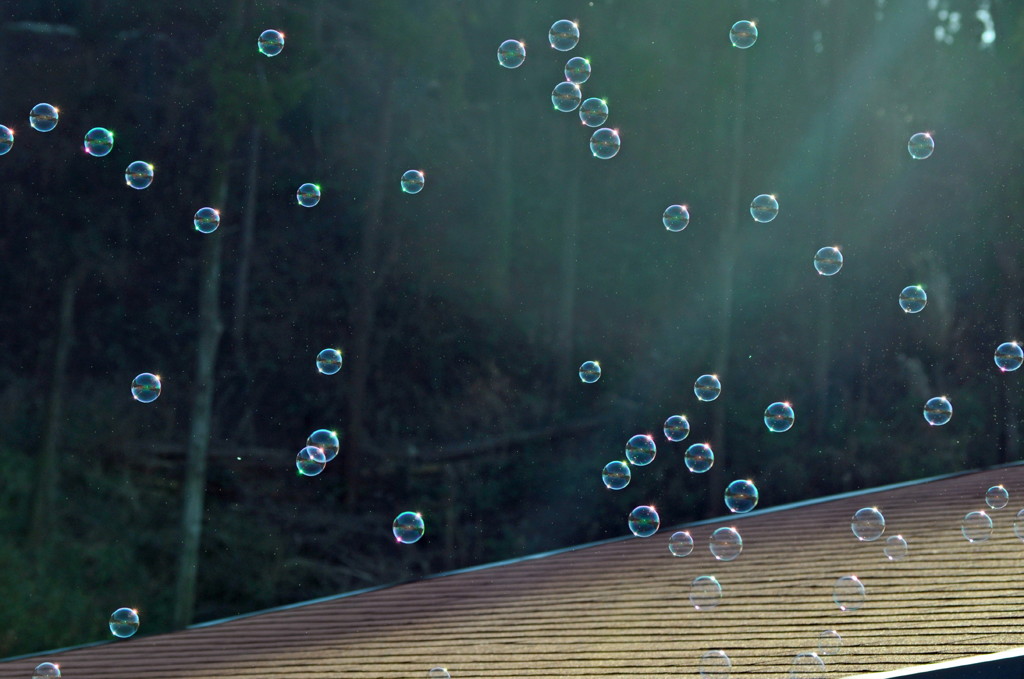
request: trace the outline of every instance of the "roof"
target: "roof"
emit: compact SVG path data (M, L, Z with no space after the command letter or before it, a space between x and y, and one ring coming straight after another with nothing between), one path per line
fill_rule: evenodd
M733 516L689 526L697 547L687 558L673 557L666 547L671 528L649 538L623 539L260 613L174 632L0 662L0 678L26 679L39 661L59 662L67 679L94 677L201 678L268 677L424 677L431 666L446 666L454 679L485 677L640 677L697 676L699 656L709 649L724 649L733 661L733 677L786 676L796 653L816 650L819 632L836 628L844 638L841 653L825 657L831 677L890 670L1011 649L1022 644L1018 619L1024 607L1024 590L1019 585L1024 544L1012 531L1016 510L1024 504L1024 466L1011 466ZM886 535L901 533L911 546L908 558L891 563L882 555L882 541L860 542L850 533L850 516L863 506L877 506L886 516ZM743 554L733 562L716 562L707 549L708 535L720 525L736 526L744 538ZM721 605L712 610L696 610L688 601L690 581L702 573L716 576L725 591ZM867 588L867 601L858 611L841 612L831 598L836 578L855 573ZM966 512L985 509L995 521L991 540L967 543L959 528ZM1010 504L1002 510L988 510L984 498L987 487L1002 483L1010 493Z

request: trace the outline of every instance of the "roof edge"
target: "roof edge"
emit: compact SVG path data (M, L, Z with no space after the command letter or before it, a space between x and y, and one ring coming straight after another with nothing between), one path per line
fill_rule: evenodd
M954 660L911 667L898 670L865 674L849 675L845 679L892 679L927 674L943 670L975 666L997 661L1024 657L1024 647L989 654L967 657Z

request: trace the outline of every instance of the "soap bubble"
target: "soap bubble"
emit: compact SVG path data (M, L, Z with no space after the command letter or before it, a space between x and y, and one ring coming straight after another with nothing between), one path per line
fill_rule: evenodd
M683 230L687 227L690 217L687 207L682 205L671 205L663 212L663 224L667 230L674 232L678 232Z
M112 634L117 637L122 638L126 638L130 637L136 633L139 627L139 617L137 611L129 608L119 608L112 613L109 622L109 627Z
M14 135L12 130L5 126L0 125L0 155L4 155L10 151L13 146L14 140Z
M125 180L127 185L134 189L141 190L150 186L153 180L154 174L154 167L150 164L143 161L134 161L127 166L125 173Z
M324 429L317 429L307 439L306 445L318 448L323 452L325 459L325 463L333 460L338 454L340 447L340 442L336 432Z
M699 671L701 679L728 679L732 665L730 658L723 650L711 650L704 653L701 657L699 665Z
M567 80L572 83L581 84L585 83L589 78L591 74L591 67L590 62L586 59L578 56L569 59L564 68L564 74Z
M776 402L769 405L764 412L764 420L765 424L770 431L775 433L779 433L787 431L793 426L795 419L795 414L792 408L788 402Z
M790 673L790 679L824 679L825 663L817 653L811 652L804 652L796 655L793 662Z
M754 220L760 223L766 223L770 222L776 218L779 210L779 205L774 195L762 194L755 197L750 206L750 212Z
M934 140L930 134L926 132L913 134L908 143L908 151L913 159L925 159L931 156L934 150Z
M84 150L90 155L96 157L103 157L110 153L113 147L114 141L114 136L109 130L99 127L89 129L84 138Z
M668 440L672 442L680 442L684 440L688 437L690 430L690 426L685 416L681 415L672 415L665 421L663 429L665 435Z
M57 679L61 677L61 673L58 665L50 662L45 662L40 664L35 668L32 679Z
M576 109L580 104L582 98L582 94L578 85L572 82L564 81L555 86L552 92L551 99L555 109L562 112L570 112Z
M319 186L311 183L304 183L298 189L296 195L297 203L301 206L309 208L315 206L319 203L321 196L321 190Z
M991 509L998 510L1004 508L1008 503L1009 497L1008 492L1003 485L997 485L991 487L987 490L985 499L987 504Z
M718 398L721 392L721 383L716 375L702 375L695 381L694 388L694 393L698 399L705 402L709 402Z
M834 275L840 271L843 265L843 257L838 248L832 247L824 247L818 250L814 258L814 266L817 272L824 276L830 276Z
M1019 539L1024 540L1024 508L1017 513L1015 518L1014 525L1014 533Z
M713 532L709 540L709 549L712 555L719 561L730 561L734 560L741 554L743 546L742 538L739 532L733 527L720 527Z
M684 460L687 467L692 473L704 473L711 469L714 463L714 456L712 448L707 443L695 443L688 447L686 451Z
M131 392L134 399L142 403L150 403L156 400L161 394L162 385L159 376L148 373L141 373L134 378L131 387Z
M549 43L551 47L559 51L568 51L573 49L577 45L580 35L578 27L574 22L565 19L554 22L549 31Z
M857 510L853 516L851 524L851 529L854 535L861 541L874 541L881 537L885 529L885 519L881 512L875 507L867 507Z
M628 461L635 466L645 466L650 464L655 459L656 453L656 446L653 438L647 435L635 435L629 439L626 445L625 454Z
M32 108L30 112L29 119L31 127L36 130L42 132L48 132L54 129L58 123L59 115L58 109L47 103L39 103Z
M425 176L423 172L415 169L411 169L402 174L401 181L401 187L403 192L409 194L417 194L424 188L425 182Z
M860 580L854 575L839 577L834 585L833 592L833 600L842 611L856 611L862 606L866 599L866 591Z
M428 671L428 679L450 679L451 676L447 669L443 667L434 667Z
M406 511L399 514L395 519L393 523L393 533L398 543L411 544L416 542L422 538L425 529L425 525L421 515L414 512Z
M692 536L688 531L677 531L670 536L668 546L669 551L673 556L680 557L685 557L692 553L694 546L694 542Z
M963 536L971 543L978 543L987 541L991 536L993 528L993 522L986 512L982 511L972 511L965 515L961 528Z
M601 369L599 363L595 361L586 361L579 367L579 376L582 382L589 384L598 381L601 376Z
M304 476L315 476L321 473L324 469L327 462L325 453L321 448L311 445L307 445L299 451L296 457L296 466L300 474Z
M272 57L280 54L283 49L285 40L284 34L277 30L269 29L262 32L258 39L258 51L268 57Z
M628 521L629 529L635 536L644 538L654 535L660 527L660 518L654 507L643 505L633 509L629 516Z
M194 226L196 230L202 233L207 234L211 233L218 228L220 221L219 212L213 208L207 207L202 207L194 214Z
M722 597L722 586L714 576L702 575L696 578L692 581L689 595L689 599L692 605L698 610L712 610L720 604Z
M746 49L754 45L758 36L757 28L753 22L745 20L741 20L736 22L731 28L729 37L732 44L736 47L742 49Z
M609 159L615 156L619 151L621 145L621 141L617 131L609 128L601 128L594 132L590 141L590 148L593 155L599 159Z
M500 65L506 68L511 69L517 68L524 63L526 55L525 45L521 42L513 39L505 40L499 47L497 54L498 61Z
M842 636L835 630L826 630L819 633L818 652L821 656L835 655L840 652L842 644Z
M595 97L591 97L583 101L579 110L579 116L584 125L591 127L599 127L605 123L609 114L609 109L605 101Z
M908 552L908 545L906 540L900 535L894 535L887 538L883 551L887 559L891 561L899 561L906 557Z
M1005 342L998 346L995 352L994 360L999 369L1004 372L1013 371L1019 369L1024 361L1024 352L1017 342Z
M924 290L921 286L914 285L905 287L901 292L899 299L900 307L907 313L913 314L918 313L924 309L927 303L927 296Z
M626 487L630 483L631 477L631 472L627 463L620 461L611 461L603 468L602 479L604 484L608 489L615 490L620 490Z
M327 348L320 351L316 358L316 365L319 372L326 375L331 375L335 374L341 369L343 360L342 354L339 350L331 348Z
M940 426L949 422L952 416L952 406L948 399L944 397L935 397L928 400L923 411L923 416L930 425L936 426Z
M734 480L726 489L724 495L725 504L730 511L734 513L746 513L754 509L758 503L759 493L754 483L750 480Z

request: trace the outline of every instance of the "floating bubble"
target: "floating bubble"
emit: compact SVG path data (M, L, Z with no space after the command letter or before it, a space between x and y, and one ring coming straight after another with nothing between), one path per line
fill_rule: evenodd
M284 34L279 31L273 29L269 29L262 32L258 39L258 48L260 53L268 57L273 57L281 53L283 49L285 40Z
M795 419L795 414L791 406L788 402L776 402L769 405L764 412L764 422L770 432L779 433L787 431L793 426Z
M930 425L937 426L944 425L950 421L953 410L950 401L944 397L935 397L928 400L924 407L923 414L924 418Z
M30 110L29 121L32 128L41 132L48 132L52 130L57 126L59 117L58 109L47 103L39 103Z
M762 194L756 197L752 202L750 208L750 212L754 220L760 223L769 223L777 217L779 209L779 205L774 195Z
M631 477L631 472L627 463L620 461L611 461L603 468L602 479L604 484L608 489L615 490L620 490L626 487L630 483Z
M512 39L504 41L499 47L497 53L498 62L502 66L509 69L516 69L524 63L526 56L525 46L522 42Z
M792 679L824 679L825 663L817 653L811 652L798 653L794 658L789 677Z
M985 499L987 504L991 509L998 510L1004 508L1008 503L1009 497L1008 492L1003 485L997 485L991 487L987 490Z
M692 605L698 610L710 610L715 608L721 603L722 595L722 587L718 580L713 576L705 575L700 575L692 581L689 595L689 599Z
M579 110L579 116L584 125L591 127L599 127L605 123L609 114L609 109L605 101L595 97L591 97L583 101Z
M683 230L687 227L690 216L687 207L682 205L672 205L667 208L663 214L663 224L667 230L674 232L679 232Z
M685 416L679 415L672 415L665 421L663 429L665 435L668 440L672 442L679 442L684 440L688 437L690 430L690 426Z
M45 662L40 664L35 668L32 679L57 679L61 677L61 673L58 665L50 662Z
M161 394L162 385L159 376L148 373L141 373L134 378L131 387L131 392L134 399L142 403L150 403L156 400Z
M321 197L321 190L319 186L311 183L304 183L298 189L296 195L297 203L301 206L309 208L316 206L319 202Z
M13 146L14 140L14 135L12 130L5 126L0 125L0 155L4 155L10 151Z
M549 31L549 43L551 47L559 51L568 51L573 49L578 43L580 35L578 27L574 22L565 19L554 22Z
M416 542L422 538L425 530L425 525L421 515L415 512L406 511L399 514L395 519L393 523L393 534L398 542L404 544L411 544Z
M655 459L656 453L656 446L653 438L647 435L635 435L628 440L625 449L625 454L628 461L635 466L645 466L650 464Z
M918 313L924 309L927 303L927 296L922 286L906 286L901 292L899 299L900 307L907 313L913 314Z
M867 507L857 510L853 516L851 523L851 529L854 535L861 541L874 541L881 537L885 529L885 520L883 515L876 507Z
M727 507L732 513L746 513L754 509L758 503L759 495L758 490L755 485L751 480L734 480L726 489L724 495L724 500Z
M598 362L594 361L586 361L579 367L579 376L582 382L589 384L593 383L599 380L601 376L601 368Z
M695 381L694 388L694 392L698 399L705 402L713 401L718 398L721 392L721 383L716 375L702 375Z
M434 667L428 671L428 679L450 679L451 676L447 669L443 667Z
M129 608L119 608L112 613L109 622L109 629L114 636L121 638L127 638L133 636L138 630L140 621L137 611Z
M317 429L307 439L306 445L318 448L323 452L325 459L325 463L332 461L338 454L340 447L340 442L336 432L324 429Z
M677 531L670 536L668 546L669 551L673 556L680 557L685 557L692 553L694 546L694 542L692 536L688 531Z
M401 185L402 191L408 194L417 194L424 188L425 180L425 174L421 171L412 169L406 171L401 178Z
M327 462L325 453L321 448L311 445L307 445L299 451L296 457L296 466L299 472L303 476L315 476L321 473L324 469Z
M633 509L628 518L628 525L630 530L635 536L645 538L654 535L660 527L660 518L654 507L643 505Z
M993 524L992 520L985 511L973 511L966 514L962 522L962 533L965 539L972 543L978 543L987 541L991 536L993 528Z
M1015 518L1014 525L1014 533L1019 539L1024 540L1024 508L1017 513Z
M709 540L709 549L712 555L719 561L730 561L734 560L741 554L743 546L742 538L739 532L733 527L720 527L713 532Z
M934 150L934 140L930 134L926 132L913 134L908 143L908 151L913 159L926 159L931 156Z
M746 20L736 21L731 28L730 33L730 40L733 46L742 49L746 49L754 45L758 36L757 28L753 22Z
M814 258L814 266L817 272L824 276L832 276L839 272L843 265L843 256L837 247L824 247L818 250Z
M842 636L835 630L826 630L819 633L818 648L818 653L823 656L835 655L840 652L842 644Z
M202 233L207 234L214 232L219 227L220 219L219 212L213 208L207 207L202 207L194 214L194 226L196 230Z
M331 375L335 374L341 369L343 360L342 354L339 350L331 348L327 348L320 351L316 358L316 367L319 372L326 375Z
M621 142L618 132L609 128L601 128L594 132L590 141L590 148L593 155L599 159L609 159L615 156L620 150Z
M900 535L892 535L886 539L885 545L883 549L883 553L889 561L899 561L906 557L908 553L908 542Z
M1002 372L1014 371L1019 369L1024 361L1024 351L1016 341L1001 344L997 347L994 358L996 364Z
M704 653L701 657L699 665L699 671L701 679L729 679L732 664L731 660L724 650L711 650Z
M591 67L590 63L587 59L580 57L573 57L565 64L564 72L566 79L570 82L578 84L583 84L588 80L591 74Z
M842 611L856 611L862 606L866 599L866 591L860 580L854 575L839 577L834 585L833 592L833 600Z
M134 161L127 166L125 173L125 180L127 185L134 189L140 190L148 188L152 183L154 175L154 167L150 164L143 161Z
M694 473L704 473L711 469L714 463L714 456L712 448L707 443L694 443L686 449L684 460L687 468Z
M555 109L562 112L570 112L576 109L580 105L582 94L578 85L572 82L564 81L555 86L552 92L551 99Z
M84 138L84 148L85 152L94 157L102 157L108 155L113 148L114 140L114 136L109 130L99 127L89 129Z

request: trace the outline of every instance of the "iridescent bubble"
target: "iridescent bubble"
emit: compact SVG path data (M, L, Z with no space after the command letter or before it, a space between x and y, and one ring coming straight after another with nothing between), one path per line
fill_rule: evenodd
M112 613L109 622L109 629L114 636L121 638L126 638L130 637L136 633L139 627L139 617L137 611L129 608L119 608Z
M684 440L689 436L690 428L688 421L684 415L672 415L665 421L663 429L665 435L668 440L672 442L679 442Z
M905 287L900 294L899 301L900 307L907 313L918 313L924 309L927 303L927 296L924 290L921 286L914 285Z
M626 487L630 483L631 477L631 472L627 463L620 461L611 461L603 468L602 479L604 484L608 489L615 490L620 490Z
M30 110L29 121L32 128L41 132L48 132L54 129L58 123L59 115L58 109L47 103L39 103Z
M298 189L296 195L297 203L301 206L309 208L315 206L319 203L321 196L321 190L319 186L311 183L304 183Z
M826 630L819 633L818 648L818 653L823 656L835 655L840 652L842 645L842 636L835 630Z
M211 207L202 207L194 214L194 226L196 230L202 233L207 234L214 232L219 227L220 219L219 212Z
M671 205L663 212L663 224L667 230L674 232L679 232L683 230L687 227L690 216L687 207L682 205Z
M331 348L327 348L320 351L316 358L316 367L319 372L326 375L331 375L335 374L341 369L343 360L342 354L339 350Z
M591 127L599 127L605 123L609 114L609 109L605 101L595 97L591 97L583 101L579 110L579 116L584 125Z
M425 174L421 171L413 169L405 171L401 178L401 185L402 191L408 194L417 194L424 188L425 180Z
M866 599L866 590L860 580L854 575L839 577L834 585L833 592L833 600L841 611L856 611L862 606Z
M993 528L993 524L992 520L985 511L973 511L966 514L962 522L962 533L965 539L972 543L978 543L987 541L991 536Z
M599 159L609 159L615 156L619 151L621 145L621 141L617 131L609 128L601 128L594 132L590 141L590 148L593 155Z
M114 136L109 130L99 127L89 129L84 138L84 150L90 155L96 157L103 157L110 153L113 147L114 141Z
M952 416L953 409L949 400L944 397L935 397L928 400L923 411L923 416L930 425L936 426L940 426L949 422Z
M694 546L694 542L691 534L687 531L677 531L670 536L668 544L668 548L671 554L676 557L685 557L692 553Z
M142 403L150 403L156 400L161 394L162 385L159 376L148 373L141 373L134 378L131 387L131 392L134 399Z
M566 79L570 82L578 84L583 84L588 80L591 74L591 67L590 63L587 59L580 57L573 57L565 64L564 72Z
M320 449L323 453L325 458L325 463L332 461L338 454L340 447L340 442L336 432L324 429L317 429L307 439L306 445Z
M746 20L737 21L731 28L730 33L730 40L733 46L742 49L746 49L754 45L758 36L757 28L753 22Z
M10 151L13 146L14 140L14 135L12 130L5 126L0 125L0 155L4 155Z
M908 542L900 535L892 535L886 539L885 545L883 549L883 553L889 561L899 561L906 557L908 553Z
M552 92L551 99L555 109L562 112L570 112L576 109L580 105L582 94L578 85L572 82L564 81L555 86Z
M593 383L599 380L601 376L601 368L599 363L595 361L586 361L579 367L579 376L582 382L589 384Z
M931 156L934 150L934 140L930 134L926 132L913 134L908 143L908 151L913 159L926 159Z
M50 662L45 662L40 664L35 668L32 679L57 679L61 677L61 673L58 665Z
M577 45L580 35L578 27L574 22L565 19L554 22L549 31L549 43L551 47L559 51L568 51L573 49Z
M687 468L694 473L704 473L711 469L714 463L714 456L712 448L707 443L695 443L688 447L686 451L684 460Z
M125 180L127 185L134 189L140 190L145 189L151 185L154 175L154 167L150 164L143 161L134 161L127 166L125 173Z
M284 34L279 31L273 29L269 29L262 32L258 39L258 49L260 53L268 57L273 57L281 53L283 49L285 40Z
M1024 360L1024 352L1017 342L1005 342L998 346L995 353L994 359L997 366L1002 372L1014 371L1020 368Z
M843 265L843 256L837 247L824 247L818 250L814 258L814 266L817 272L824 276L832 276L839 272Z
M694 392L698 399L705 402L713 401L718 398L721 392L721 383L716 375L702 375L695 381L694 388Z
M857 510L853 516L851 523L851 529L854 535L861 541L874 541L881 537L885 529L885 520L883 515L876 507L867 507Z
M699 665L699 671L701 679L729 679L732 664L728 655L723 650L711 650L704 653L701 657Z
M504 67L510 69L518 68L524 63L526 55L525 45L521 42L513 39L503 41L498 49L497 56L499 64Z
M791 406L788 402L776 402L769 405L764 412L764 421L766 426L771 432L778 433L787 431L793 426L795 419L795 414Z
M443 667L434 667L428 671L428 679L450 679L451 676L447 669Z
M792 679L824 679L825 664L821 657L816 653L812 652L804 652L796 655L793 661L789 677Z
M416 542L422 538L425 530L425 525L421 515L418 513L407 511L399 514L395 519L393 523L393 534L398 542L404 544L411 544Z
M689 596L690 603L698 610L712 610L720 604L722 597L722 586L714 576L702 575L692 580Z
M724 495L724 500L727 507L732 513L746 513L754 509L758 503L759 495L758 490L753 482L749 480L734 480L726 489Z
M997 485L991 487L987 490L985 499L987 504L991 509L998 510L1004 508L1008 503L1009 497L1008 492L1003 485Z
M660 527L660 518L654 507L643 505L633 509L628 518L628 525L630 530L635 536L644 538L654 535Z
M325 454L321 448L311 445L307 445L299 451L296 457L296 466L299 473L303 476L315 476L321 473L324 469L327 462Z
M1024 509L1020 509L1015 518L1013 529L1014 529L1014 533L1019 539L1024 540Z
M656 453L656 446L653 438L647 435L635 435L628 440L625 449L625 454L628 461L635 466L645 466L650 464L655 459Z
M734 560L741 554L743 546L742 538L739 532L733 527L720 527L713 532L709 540L709 549L712 555L719 561L730 561Z
M769 223L777 217L779 209L779 205L774 195L762 194L755 197L750 206L750 212L754 220L760 223Z

